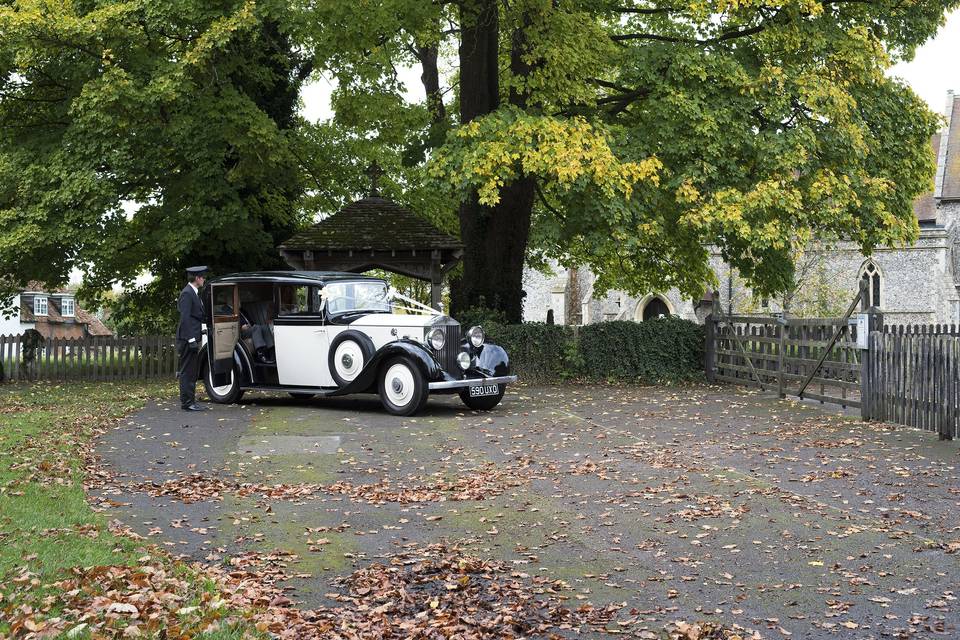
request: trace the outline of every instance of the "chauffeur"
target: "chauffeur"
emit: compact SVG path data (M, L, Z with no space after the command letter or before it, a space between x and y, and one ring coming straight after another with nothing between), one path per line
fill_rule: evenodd
M176 334L176 344L179 356L178 374L181 406L183 410L194 411L206 410L203 406L197 404L195 394L202 337L202 326L205 314L199 292L204 283L204 275L207 269L204 265L187 268L188 283L181 292L178 301L178 307L180 318Z

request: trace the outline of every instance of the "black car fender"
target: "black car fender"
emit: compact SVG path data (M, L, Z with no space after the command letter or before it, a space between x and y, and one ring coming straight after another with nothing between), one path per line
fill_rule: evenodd
M252 382L252 368L248 357L239 344L235 346L233 357L235 370L239 372L239 383L243 386L249 386ZM206 355L201 361L201 367L199 373L199 378L203 379L207 374L210 369L210 357L208 349ZM215 374L213 381L213 385L229 383L229 371L224 374Z
M418 368L427 382L444 379L442 368L430 352L421 344L415 341L407 339L401 339L388 343L379 349L356 378L350 383L330 393L329 395L342 395L375 389L377 384L377 377L382 364L391 358L397 356L404 356L410 359Z
M503 348L498 345L490 343L486 343L480 347L476 362L475 368L487 376L504 376L510 374L510 366L508 354Z

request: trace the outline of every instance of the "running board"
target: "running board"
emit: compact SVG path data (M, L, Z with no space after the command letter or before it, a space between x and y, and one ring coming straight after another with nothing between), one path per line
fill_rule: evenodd
M264 391L273 392L296 393L312 394L319 395L329 395L339 390L338 388L295 387L289 386L275 386L249 385L243 386L242 384L241 389L245 391Z

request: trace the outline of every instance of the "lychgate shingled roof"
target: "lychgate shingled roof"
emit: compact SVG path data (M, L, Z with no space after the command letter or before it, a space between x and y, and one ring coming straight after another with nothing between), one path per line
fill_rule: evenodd
M355 251L372 250L376 251L450 249L460 249L464 245L456 238L443 232L429 222L391 200L377 196L368 196L346 206L332 216L293 236L278 247L282 250L342 251L346 249Z
M290 238L278 246L281 256L293 268L301 271L326 270L360 273L374 269L381 269L429 281L431 285L431 300L434 308L440 308L443 277L459 262L463 254L463 245L458 239L442 231L429 222L393 201L380 196L377 184L381 171L374 163L368 170L371 181L370 194L344 207L338 212Z

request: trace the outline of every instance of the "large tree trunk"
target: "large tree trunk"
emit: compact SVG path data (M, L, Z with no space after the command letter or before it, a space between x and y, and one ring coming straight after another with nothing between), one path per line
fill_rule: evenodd
M481 206L475 195L460 205L459 216L461 237L465 245L462 279L453 284L452 304L454 313L473 307L484 307L500 310L510 322L521 322L523 301L522 277L535 191L534 179L525 178L501 189L499 204L493 207ZM460 85L460 114L462 124L495 111L499 105L498 56L498 6L496 0L463 0L461 4ZM512 37L511 68L514 73L524 74L528 69L520 58L525 43L522 31ZM511 90L510 102L525 107L525 96Z

